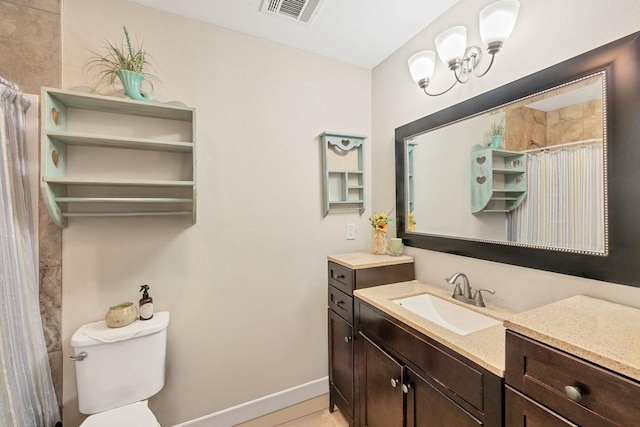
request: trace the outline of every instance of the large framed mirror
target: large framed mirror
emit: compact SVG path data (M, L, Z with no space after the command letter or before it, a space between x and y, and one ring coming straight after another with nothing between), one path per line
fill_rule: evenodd
M640 33L637 33L396 129L396 204L398 235L409 246L636 286L640 286L640 222L634 218L640 208Z

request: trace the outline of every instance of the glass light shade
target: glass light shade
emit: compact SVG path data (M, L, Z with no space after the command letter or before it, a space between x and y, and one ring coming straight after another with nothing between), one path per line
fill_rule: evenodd
M448 66L451 61L459 58L463 58L466 47L466 27L462 26L456 26L448 29L438 35L435 40L436 48L438 55L444 64Z
M435 67L435 59L436 53L430 50L414 53L408 60L409 69L411 76L416 83L418 83L422 80L429 79L433 76Z
M487 45L493 42L503 42L507 40L513 31L518 14L520 3L516 0L501 0L490 4L481 10L479 17L479 28L482 41Z

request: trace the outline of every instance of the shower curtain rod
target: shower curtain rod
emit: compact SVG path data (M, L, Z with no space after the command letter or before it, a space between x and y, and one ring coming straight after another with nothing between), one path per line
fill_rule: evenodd
M545 146L538 148L527 150L523 150L522 153L531 153L535 152L552 150L560 148L581 145L588 145L598 143L603 141L602 138L598 138L594 139L590 139L579 141L577 141L561 144L549 146Z

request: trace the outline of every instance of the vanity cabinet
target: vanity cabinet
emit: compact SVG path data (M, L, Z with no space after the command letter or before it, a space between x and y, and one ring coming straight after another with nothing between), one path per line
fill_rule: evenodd
M68 217L175 216L188 216L196 223L195 122L195 109L183 106L133 100L43 87L41 97L41 187L43 199L53 221L60 227L66 227Z
M452 350L387 315L368 304L356 298L355 303L355 315L358 338L356 342L357 392L359 403L359 426L364 427L394 427L489 426L498 427L502 425L503 383L502 379Z
M506 372L505 425L509 427L538 425L543 426L637 426L640 422L640 383L594 364L532 339L508 330L506 337Z
M337 405L351 426L357 425L357 413L354 342L357 341L354 331L353 309L354 309L353 290L384 284L413 280L414 276L413 258L405 256L395 257L362 253L329 256L328 265L328 362L330 393L330 408L331 413Z
M499 149L488 148L471 152L471 213L484 212L508 212L519 206L525 198L526 192L526 155L522 153Z

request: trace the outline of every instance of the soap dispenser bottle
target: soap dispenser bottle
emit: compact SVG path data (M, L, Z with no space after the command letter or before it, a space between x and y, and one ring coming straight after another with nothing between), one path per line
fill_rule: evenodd
M154 310L153 309L153 299L148 295L149 286L145 284L141 286L140 290L143 294L139 302L139 316L140 320L148 320L152 318Z

